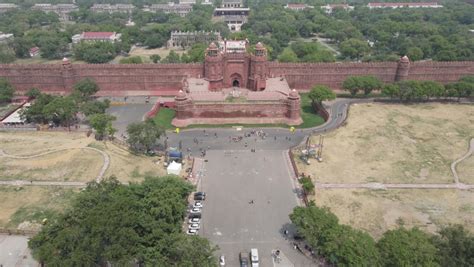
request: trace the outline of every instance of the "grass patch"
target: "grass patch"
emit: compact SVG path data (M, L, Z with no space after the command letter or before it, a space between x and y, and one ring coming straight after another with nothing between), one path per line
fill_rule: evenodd
M322 117L315 113L311 105L311 100L309 97L309 93L302 93L300 94L301 102L301 117L303 121L304 122L296 127L297 128L309 128L314 127L320 125L324 123L324 119Z
M157 125L164 128L165 129L172 129L176 128L171 124L172 119L175 117L176 111L172 109L166 108L161 108L154 118L153 119L153 120L155 123Z

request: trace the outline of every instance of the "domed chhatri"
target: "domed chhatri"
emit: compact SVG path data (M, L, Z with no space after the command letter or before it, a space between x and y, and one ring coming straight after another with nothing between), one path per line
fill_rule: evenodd
M183 90L179 90L179 91L175 98L177 100L183 100L187 99L187 95L186 94Z
M298 99L299 97L299 96L298 92L294 89L292 89L289 94L289 98L292 99Z
M262 43L260 42L258 42L255 47L257 49L263 49L264 47Z
M218 49L217 45L213 42L211 42L208 48L213 50Z
M410 62L409 58L405 55L406 56L401 57L400 62L406 63Z

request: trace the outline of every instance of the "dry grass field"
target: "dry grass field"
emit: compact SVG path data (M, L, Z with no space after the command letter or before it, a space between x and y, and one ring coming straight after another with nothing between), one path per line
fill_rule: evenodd
M26 187L2 186L0 189L0 227L17 228L24 230L31 230L38 229L42 220L45 218L50 218L55 212L63 210L74 196L74 192L78 192L78 189L64 189L56 187L38 187L30 186Z
M411 184L434 183L453 183L454 180L450 170L451 163L462 156L467 152L469 140L474 136L474 106L437 104L401 105L361 104L351 106L346 126L326 135L325 139L322 164L312 158L310 166L296 160L300 171L310 174L317 183L407 183ZM316 189L315 195L310 197L319 205L327 206L338 216L341 222L366 230L375 237L379 237L385 231L396 227L401 223L409 227L416 226L434 233L440 226L452 223L460 223L474 231L474 191L413 189L393 190L344 189ZM461 183L474 183L474 156L458 164L457 168Z
M474 106L470 105L425 104L413 105L398 105L360 104L351 106L349 117L346 126L326 135L323 154L323 163L317 163L314 159L310 165L299 164L300 172L311 173L317 182L328 183L366 183L371 182L394 183L450 183L454 180L450 170L450 163L465 154L469 140L474 136ZM462 162L459 166L461 182L470 177L462 177L472 169L472 164L466 167L467 163ZM472 159L467 159L472 163Z
M366 230L376 238L380 237L386 230L393 229L402 223L407 227L411 227L415 226L430 232L435 232L441 226L451 223L458 223L462 224L474 233L474 192L470 191L452 190L426 190L414 189L394 190L340 189L326 190L316 190L315 199L317 205L330 207L331 211L335 213L339 219L341 223L351 225L357 228Z
M60 149L68 149L63 151L55 152L46 155L28 159L16 159L4 157L0 157L1 180L15 180L19 179L30 180L79 181L87 182L95 179L103 164L103 158L99 153L91 150L79 149L86 147L92 147L100 149L110 156L110 165L104 177L114 175L122 182L139 181L147 174L159 176L164 175L166 171L163 166L155 163L159 158L133 155L125 149L109 142L105 143L96 141L92 136L88 137L83 133L51 132L0 132L1 149L7 154L24 156L35 155L49 151L54 151Z

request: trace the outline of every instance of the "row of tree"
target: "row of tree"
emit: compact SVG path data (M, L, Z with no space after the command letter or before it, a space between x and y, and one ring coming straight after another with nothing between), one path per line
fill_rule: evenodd
M138 184L123 185L116 179L112 177L99 182L90 182L86 189L80 192L66 211L55 218L51 218L38 234L29 241L29 245L36 260L47 266L129 266L133 265L142 266L215 266L217 261L213 253L216 248L207 240L198 236L189 236L183 233L182 224L187 208L187 197L194 188L191 184L175 176L147 177L142 183Z
M355 96L360 92L367 96L374 91L381 90L382 95L392 98L397 98L401 101L417 101L428 100L432 98L458 98L469 97L474 94L474 77L473 75L461 77L460 81L444 85L438 82L432 81L422 81L408 80L384 85L382 81L376 77L372 76L350 76L342 83L342 88L347 91L353 96Z
M291 220L296 227L298 233L316 253L324 258L331 264L339 266L447 266L474 266L474 236L459 225L448 226L439 231L438 235L430 235L416 228L407 229L402 226L397 229L385 232L381 239L377 242L367 233L339 223L338 218L327 208L321 208L312 203L307 207L296 207L290 216Z

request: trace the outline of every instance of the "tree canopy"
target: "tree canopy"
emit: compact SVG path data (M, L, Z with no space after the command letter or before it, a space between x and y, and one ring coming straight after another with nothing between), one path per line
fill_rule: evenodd
M153 147L157 145L157 142L162 134L166 131L162 128L156 125L152 119L148 119L143 122L134 123L127 125L127 142L132 150L136 152L146 152L150 151Z
M336 94L328 87L323 85L315 85L311 90L308 95L308 97L312 100L313 104L315 102L321 103L322 101L333 100L336 98Z
M4 78L0 78L0 103L9 101L13 98L15 90L14 88L9 81Z
M384 233L383 237L379 241L377 245L380 252L382 263L385 266L439 266L437 254L437 249L431 241L430 236L416 228L408 230L402 227L395 230L391 230Z
M216 258L212 255L215 249L207 240L197 236L187 236L182 232L181 227L187 206L187 197L192 189L192 185L175 176L148 177L140 184L123 185L113 177L102 181L89 183L86 189L77 195L70 208L44 226L41 231L29 241L29 246L32 250L35 259L49 266L101 266L109 264L116 266L125 266L134 263L149 266L215 266Z

